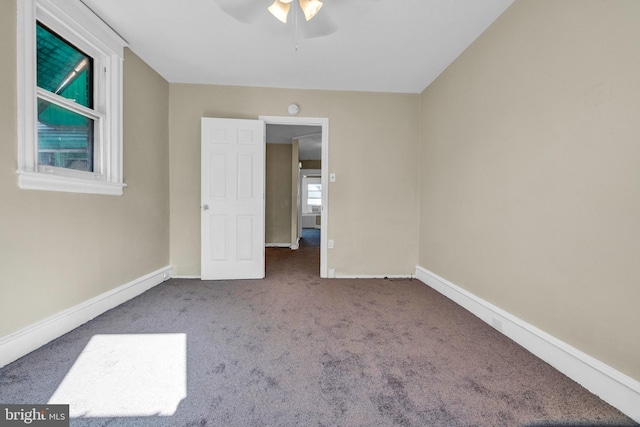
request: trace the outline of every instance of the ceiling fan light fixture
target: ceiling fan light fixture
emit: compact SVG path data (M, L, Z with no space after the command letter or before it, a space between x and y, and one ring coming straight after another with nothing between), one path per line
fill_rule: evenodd
M314 17L323 5L322 1L316 0L299 0L300 6L305 16L305 19L308 21Z
M289 10L291 6L290 3L293 0L275 0L273 4L268 8L269 12L275 17L282 22L285 23L287 22L287 17Z

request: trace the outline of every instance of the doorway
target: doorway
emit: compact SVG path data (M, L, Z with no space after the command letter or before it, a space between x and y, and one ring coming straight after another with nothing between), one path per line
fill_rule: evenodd
M318 217L317 221L320 229L320 277L328 278L327 258L328 226L328 165L329 131L327 118L292 117L260 116L260 120L264 121L267 134L270 128L286 126L299 146L298 151L301 160L308 156L305 139L318 141L320 145L319 149L320 155L319 168L320 184L322 189L321 194L321 204L314 214ZM296 203L295 213L292 209L292 229L291 235L301 236L302 228L302 207L300 203ZM292 177L292 181L295 185L295 191L301 194L301 179L300 168L296 167L292 172L297 174L297 178ZM292 242L291 248L295 248L295 242ZM297 165L303 162L298 160ZM297 219L293 220L294 214Z

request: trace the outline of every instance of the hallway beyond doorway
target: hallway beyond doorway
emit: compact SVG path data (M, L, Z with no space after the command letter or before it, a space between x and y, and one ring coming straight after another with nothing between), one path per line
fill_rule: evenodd
M307 228L303 228L301 238L301 246L308 248L320 248L321 230L319 229Z

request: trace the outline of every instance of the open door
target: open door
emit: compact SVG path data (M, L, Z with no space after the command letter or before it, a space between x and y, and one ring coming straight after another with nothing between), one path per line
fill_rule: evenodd
M265 168L265 125L263 120L253 120L202 118L201 127L201 280L250 279L265 278L265 242L264 219Z

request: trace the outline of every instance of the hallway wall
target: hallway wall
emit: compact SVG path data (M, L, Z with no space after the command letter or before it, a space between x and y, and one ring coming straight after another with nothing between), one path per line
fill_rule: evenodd
M270 244L290 244L291 240L292 191L292 144L273 144L267 143L266 150L266 186L265 209L265 243Z

